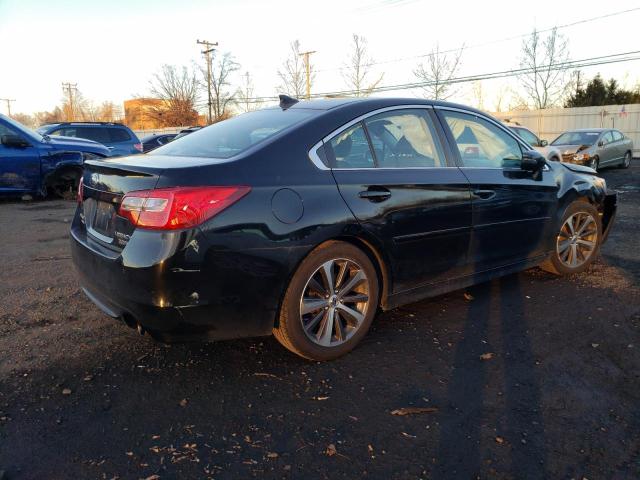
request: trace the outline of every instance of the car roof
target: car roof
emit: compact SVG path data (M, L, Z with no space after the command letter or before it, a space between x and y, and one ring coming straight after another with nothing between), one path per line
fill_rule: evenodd
M408 105L416 105L435 106L457 108L487 116L487 113L469 106L450 102L418 98L396 97L368 97L366 98L331 98L307 100L301 100L289 107L291 109L330 110L344 108L357 107L363 110L370 106L371 110L386 107ZM267 109L277 109L282 107L274 106Z
M580 129L575 129L569 130L563 133L582 132L603 132L611 130L612 129L606 128L584 128Z
M174 133L154 133L148 135L144 137L139 141L144 142L154 139L155 138L156 138L168 136L175 136L178 134Z
M46 123L39 126L42 127L47 127L70 126L91 126L89 127L98 126L121 127L128 128L124 124L116 122L55 122L53 123Z

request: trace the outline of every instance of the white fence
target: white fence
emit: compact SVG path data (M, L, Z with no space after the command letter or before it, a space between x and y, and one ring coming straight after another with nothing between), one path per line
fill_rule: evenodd
M140 140L146 136L154 134L172 134L177 133L186 128L190 128L187 126L182 127L171 127L155 129L143 130L134 130L134 132Z
M568 130L582 128L614 128L619 130L634 141L634 156L640 156L640 104L631 104L629 105L613 105L589 107L544 109L545 110L516 111L493 113L497 118L515 121L527 127L537 134L541 139L545 139L550 142L563 132Z

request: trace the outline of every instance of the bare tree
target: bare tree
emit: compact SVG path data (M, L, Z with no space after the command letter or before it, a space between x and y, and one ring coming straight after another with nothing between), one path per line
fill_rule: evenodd
M380 74L377 79L371 80L370 70L371 64L375 61L367 54L367 40L363 37L353 33L352 51L348 58L348 62L345 65L343 72L343 77L349 89L353 90L356 97L369 96L375 88L382 80L384 73Z
M254 94L255 90L252 78L248 71L242 75L242 82L236 94L236 104L242 111L247 112L259 109L262 102L254 99Z
M35 125L39 126L48 123L57 123L65 121L65 117L64 113L60 107L55 107L53 111L49 112L49 111L36 112L33 116Z
M122 108L111 101L104 101L97 110L97 116L99 121L112 122L118 122L122 121L123 117L123 113Z
M150 95L160 100L154 105L150 106L146 112L148 116L163 126L177 126L192 125L197 122L198 116L196 109L199 85L195 72L184 66L180 68L170 65L163 65L160 71L154 75L150 83Z
M278 75L281 81L279 88L279 93L285 93L296 98L303 98L306 94L306 78L305 65L301 56L300 45L300 41L296 40L290 43L290 52L289 56L278 71ZM311 65L310 83L312 86L315 79L315 74Z
M12 113L11 119L12 118L17 121L30 128L35 128L38 126L35 122L35 117L31 115L23 113Z
M445 100L449 98L457 92L452 86L451 82L455 77L458 72L461 65L461 60L464 49L464 45L459 49L453 52L446 53L440 52L439 45L434 48L427 57L426 62L420 63L414 71L414 74L418 80L426 84L421 87L426 98L437 100Z
M235 96L237 92L230 89L230 76L241 67L235 60L231 53L227 52L219 56L213 53L210 57L211 63L210 69L211 73L211 81L213 117L212 122L216 122L229 117L230 115L228 108L234 101ZM206 89L206 83L207 69L206 66L200 69L203 77L203 85Z
M520 66L529 70L518 77L528 100L537 109L548 108L559 103L567 92L570 83L566 80L568 69L566 63L569 58L568 40L554 28L543 40L538 31L534 29L532 34L523 41Z

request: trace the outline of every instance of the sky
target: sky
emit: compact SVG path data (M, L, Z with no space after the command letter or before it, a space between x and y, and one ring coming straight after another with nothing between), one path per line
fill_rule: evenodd
M84 97L94 102L113 101L119 104L126 99L148 93L150 80L163 64L191 66L202 59L197 39L219 42L219 52L230 52L241 66L234 79L239 86L243 72L252 74L256 96L271 96L278 93L277 71L289 52L289 42L298 38L303 50L316 50L311 58L316 74L313 92L339 91L346 87L341 70L346 62L354 33L367 38L369 53L378 64L372 67L373 74L384 74L382 86L416 81L413 73L418 63L438 44L441 51L464 46L459 75L472 75L518 68L522 37L535 29L545 29L589 19L597 19L559 29L568 39L571 60L640 50L640 6L637 0L591 1L538 0L534 2L390 0L259 1L255 0L0 0L0 98L16 99L11 105L12 112L30 113L53 109L62 99L62 82L75 82ZM605 78L614 77L627 87L634 87L640 80L640 60L586 68L582 71L588 78L600 72ZM511 78L482 82L484 108L493 110L500 91L517 91L518 80ZM452 99L466 104L475 101L471 85L462 85ZM418 89L383 94L387 96L419 96ZM6 113L6 102L0 102L0 112ZM610 14L631 9L628 13L605 17Z

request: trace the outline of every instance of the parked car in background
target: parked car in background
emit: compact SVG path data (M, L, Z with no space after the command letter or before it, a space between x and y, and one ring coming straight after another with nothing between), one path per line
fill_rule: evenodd
M600 167L611 166L618 166L622 168L628 168L632 159L633 144L632 140L616 129L598 128L594 129L584 129L574 130L563 133L550 144L562 150L562 162L586 165L597 171Z
M190 134L203 128L204 127L198 126L192 126L194 127L189 127L180 131L174 138L173 140L176 140Z
M142 144L134 132L127 126L119 123L107 122L65 122L63 123L53 123L40 126L37 131L42 134L46 134L52 136L59 136L83 138L95 141L104 145L110 150L112 156L121 156L142 153L143 149Z
M74 192L80 179L84 160L107 157L111 153L104 145L85 139L43 135L32 130L4 115L0 114L0 194L8 195L45 195L49 192L62 196L69 192Z
M532 131L516 122L504 120L504 125L506 126L528 143L534 149L544 155L547 160L552 161L561 161L562 156L560 150L554 147L548 145L547 140L540 140Z
M84 292L103 312L163 341L224 339L272 334L288 349L310 360L330 360L349 352L365 336L377 312L537 265L557 274L580 273L593 262L612 225L617 198L591 168L548 161L497 119L462 105L417 99L340 99L304 101L283 97L280 106L247 113L213 125L140 156L87 162L78 206L71 228L71 251Z
M177 134L152 134L140 139L143 147L143 152L146 153L167 143L175 138Z

